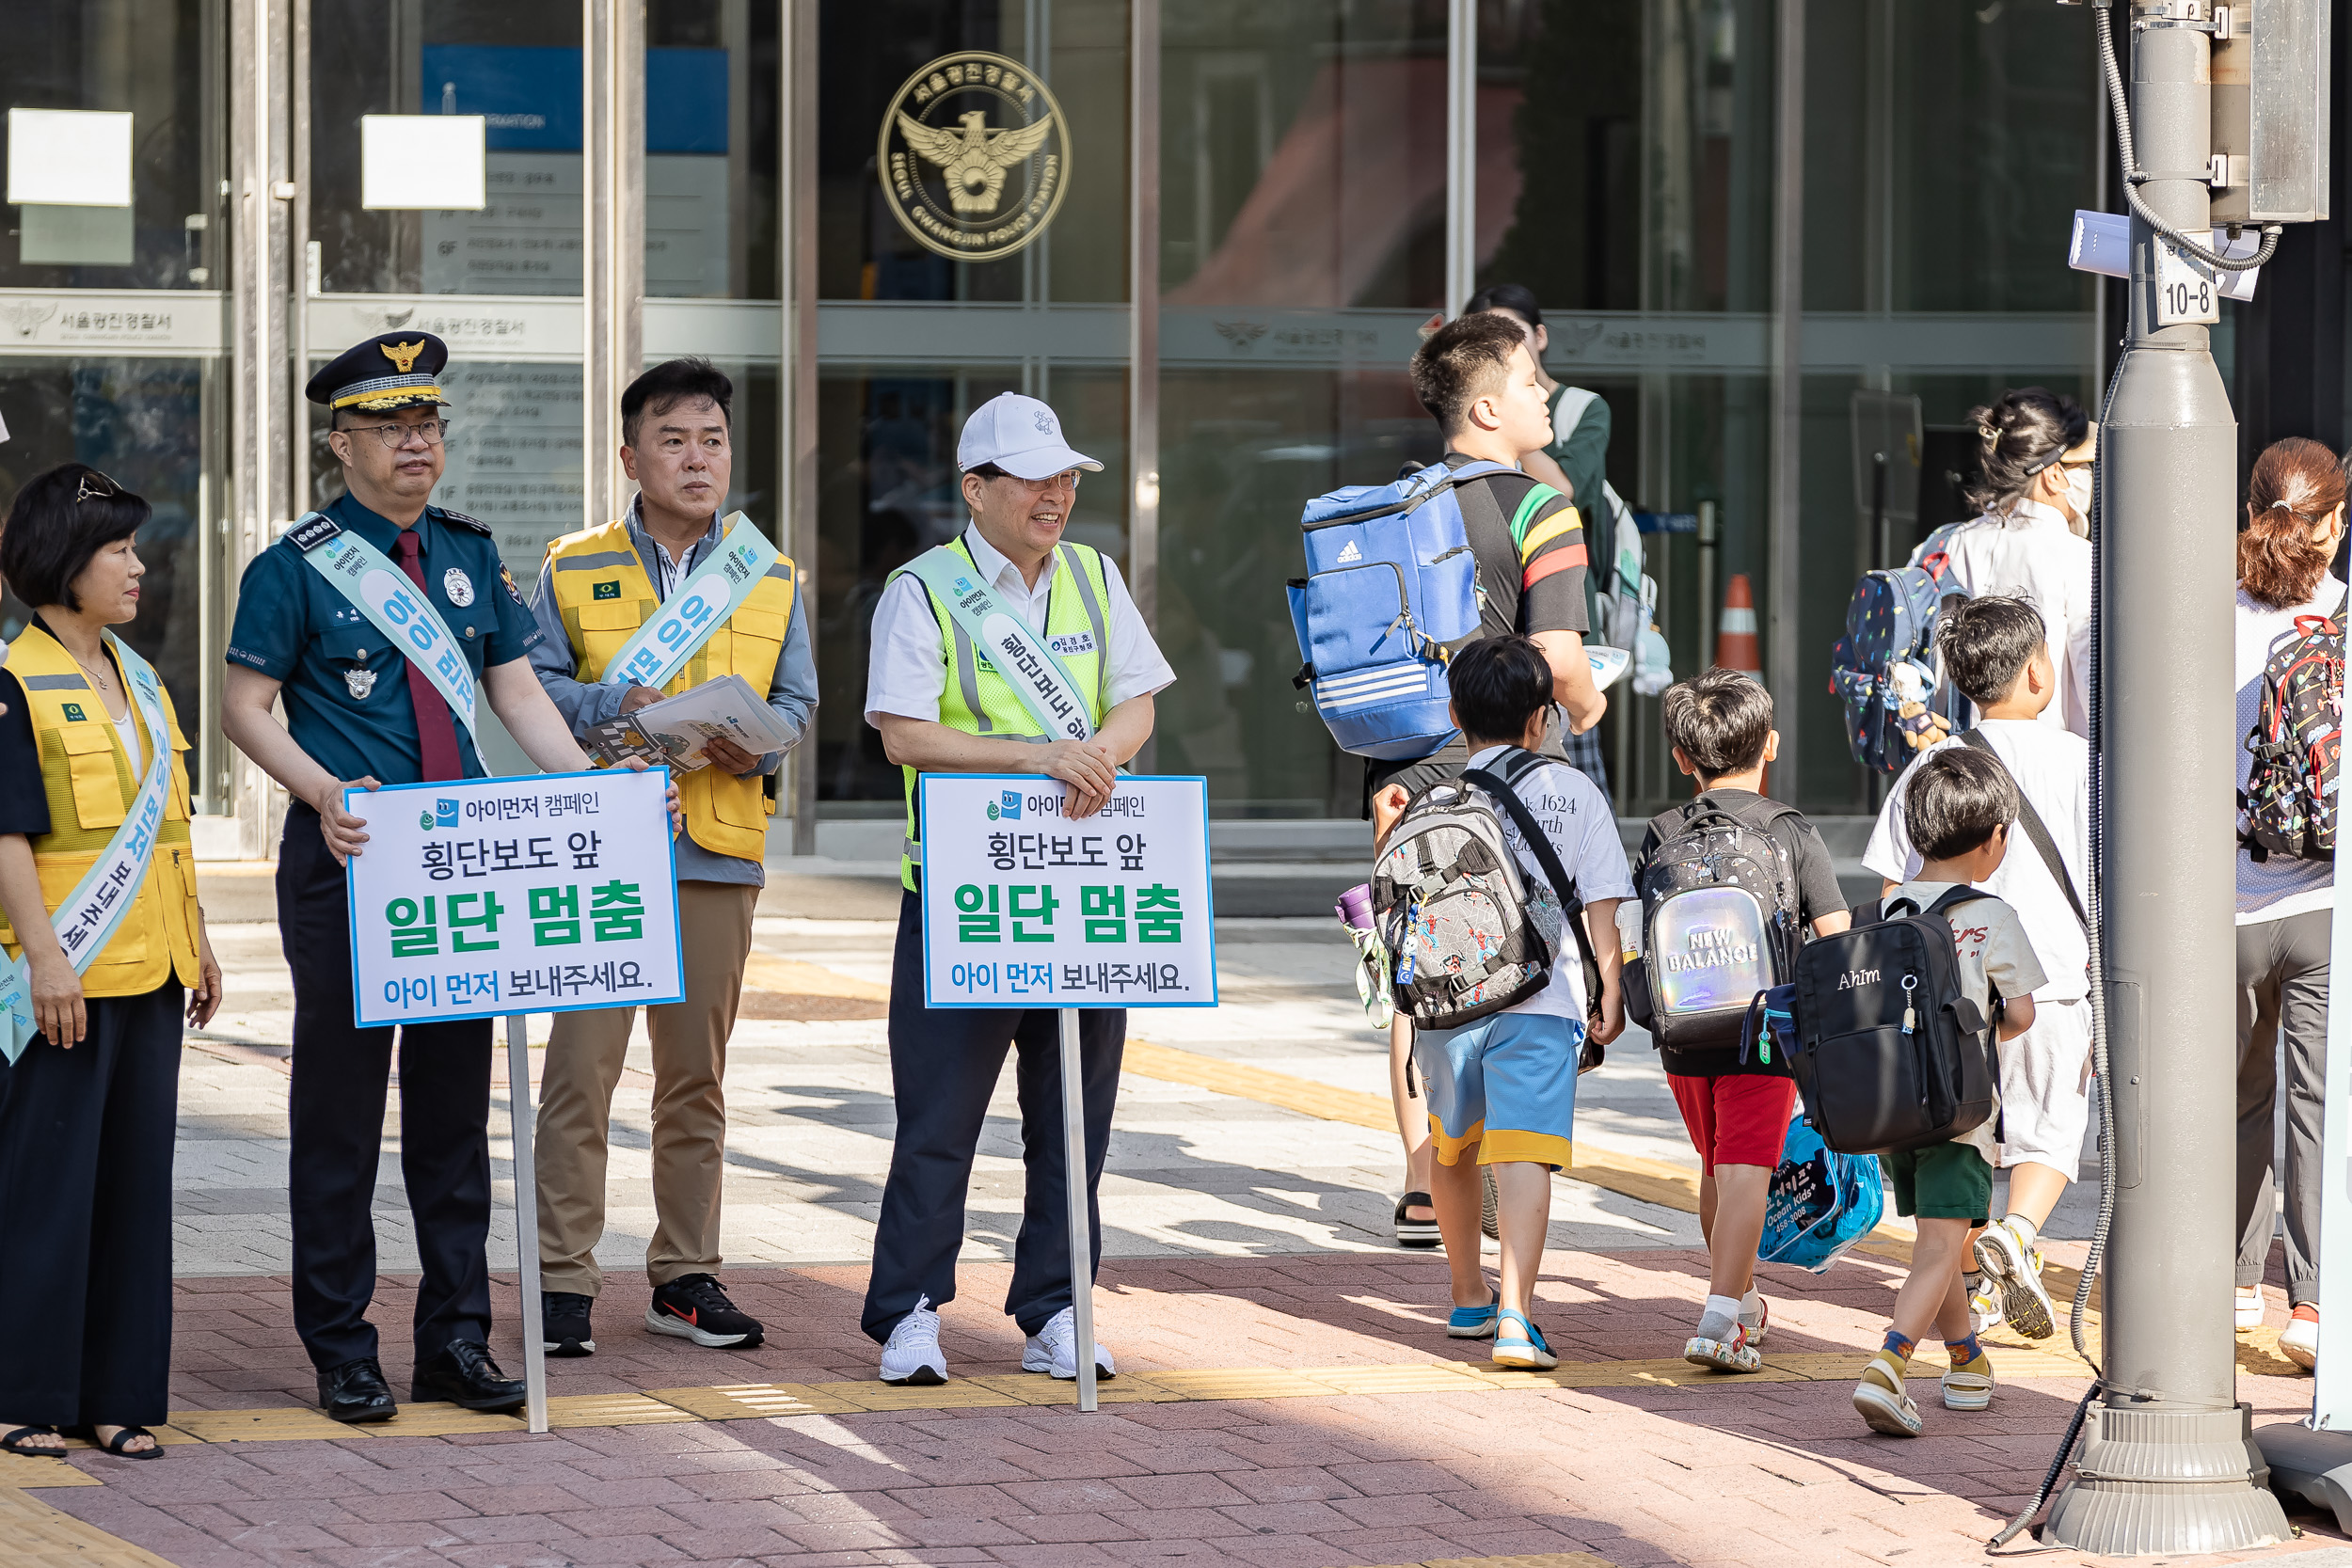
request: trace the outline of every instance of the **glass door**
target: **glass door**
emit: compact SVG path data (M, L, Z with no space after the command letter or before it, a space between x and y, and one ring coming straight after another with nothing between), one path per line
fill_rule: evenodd
M227 111L222 87L223 13L219 0L80 0L76 5L16 8L0 72L0 143L12 166L0 256L0 513L28 477L64 461L87 462L145 498L154 511L138 542L147 569L139 616L122 635L161 672L193 751L188 767L199 815L227 810L230 754L218 730L217 701L225 623L218 585L225 516L225 336L221 281ZM31 611L12 595L0 599L0 640L19 634Z
M1104 472L1085 474L1067 536L1104 550L1126 573L1132 485L1128 458L1129 7L1121 0L986 0L949 8L917 0L825 0L818 44L818 486L820 629L818 798L833 836L819 852L875 859L896 854L903 786L864 718L868 634L874 604L889 573L924 548L955 537L965 522L954 451L964 418L986 399L1011 389L1052 403L1073 447L1103 461Z

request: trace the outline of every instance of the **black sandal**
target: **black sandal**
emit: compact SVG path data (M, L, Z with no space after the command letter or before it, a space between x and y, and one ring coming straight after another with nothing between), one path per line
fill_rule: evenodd
M59 1428L59 1435L97 1444L105 1452L113 1456L133 1460L157 1459L163 1456L163 1447L152 1432L141 1426L128 1425L119 1429L113 1440L99 1445L94 1424ZM139 1437L147 1437L152 1446L144 1450L135 1452L128 1451L126 1445Z
M1412 1207L1434 1208L1430 1195L1424 1192L1407 1192L1399 1199L1392 1215L1397 1244L1407 1248L1427 1248L1437 1246L1441 1239L1435 1218L1414 1219L1407 1216L1406 1211Z
M23 1440L34 1436L56 1436L61 1435L54 1425L29 1425L17 1428L0 1435L0 1452L27 1457L50 1457L63 1460L69 1450L63 1447L51 1448L32 1445Z

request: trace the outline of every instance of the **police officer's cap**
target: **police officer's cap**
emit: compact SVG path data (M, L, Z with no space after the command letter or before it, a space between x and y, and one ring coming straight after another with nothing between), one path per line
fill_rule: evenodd
M449 356L446 345L437 335L421 332L391 332L371 338L349 349L315 373L305 388L308 400L333 409L358 409L381 412L420 404L440 404L449 401L436 382Z

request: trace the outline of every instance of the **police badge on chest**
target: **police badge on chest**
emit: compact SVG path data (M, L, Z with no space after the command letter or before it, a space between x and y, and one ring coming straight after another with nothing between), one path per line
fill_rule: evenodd
M378 673L373 670L361 667L344 670L343 674L349 693L354 701L364 701L370 696Z
M460 568L451 567L445 573L442 580L445 594L450 603L459 609L469 607L474 601L474 588L467 573Z

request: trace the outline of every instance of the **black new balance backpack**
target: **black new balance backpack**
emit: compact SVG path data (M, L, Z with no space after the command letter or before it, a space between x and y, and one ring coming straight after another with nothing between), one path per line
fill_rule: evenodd
M1832 1150L1855 1154L1903 1151L1950 1140L1979 1126L1996 1113L1998 1071L1993 1022L1964 988L1947 911L1988 895L1964 885L1948 891L1923 911L1909 898L1864 908L1850 930L1806 943L1796 960L1794 994L1797 1042L1788 1060L1803 1099L1806 1119Z
M1705 796L1653 821L1661 841L1638 871L1637 887L1644 921L1643 956L1626 969L1628 1014L1663 1049L1738 1048L1742 1021L1756 993L1789 980L1801 941L1796 874L1788 850L1779 840ZM1769 822L1796 809L1767 801Z

